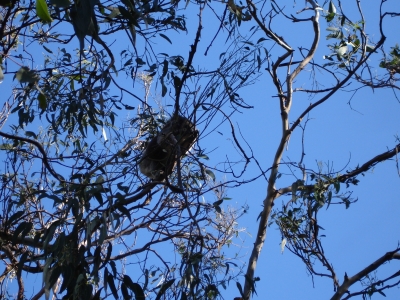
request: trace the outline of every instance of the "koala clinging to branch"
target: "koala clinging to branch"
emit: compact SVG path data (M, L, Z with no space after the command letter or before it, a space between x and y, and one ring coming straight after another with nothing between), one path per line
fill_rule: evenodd
M149 141L143 153L141 161L139 165L141 173L150 178L157 181L161 181L167 178L172 172L177 162L184 154L188 152L191 147L198 137L199 133L192 122L185 117L177 115L168 120L160 132Z

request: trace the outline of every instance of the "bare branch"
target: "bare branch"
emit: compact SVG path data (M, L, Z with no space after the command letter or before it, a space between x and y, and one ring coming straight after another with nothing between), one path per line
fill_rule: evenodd
M356 274L354 276L346 278L342 285L340 285L336 293L332 296L331 300L340 300L341 298L348 290L353 284L359 281L364 277L380 267L384 263L393 259L398 259L400 248L396 248L396 249L390 252L388 252L377 260Z

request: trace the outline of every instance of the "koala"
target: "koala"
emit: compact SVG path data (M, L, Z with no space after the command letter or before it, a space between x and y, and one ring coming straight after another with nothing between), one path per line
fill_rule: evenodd
M168 120L160 132L149 141L143 153L139 166L141 173L150 178L156 181L163 181L170 175L175 167L178 160L187 153L198 137L199 133L192 122L185 117L177 115Z

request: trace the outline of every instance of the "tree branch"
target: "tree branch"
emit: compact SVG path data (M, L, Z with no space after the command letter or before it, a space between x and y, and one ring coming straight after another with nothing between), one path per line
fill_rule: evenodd
M344 283L339 287L337 291L330 300L340 300L343 295L347 292L350 286L359 281L364 277L373 271L379 268L384 263L393 259L398 259L398 252L400 251L400 247L392 251L387 253L371 264L353 276L345 279Z

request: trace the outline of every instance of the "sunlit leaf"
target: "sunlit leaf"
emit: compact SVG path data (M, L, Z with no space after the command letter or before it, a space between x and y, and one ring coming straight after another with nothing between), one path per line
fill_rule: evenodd
M366 51L369 52L376 52L376 47L375 47L371 45L367 45L366 47Z
M327 27L326 30L329 31L336 32L340 31L340 28L334 27Z
M346 54L348 50L348 46L347 45L343 45L345 46L342 46L336 50L337 55L341 57L345 55Z
M325 17L327 21L327 22L331 22L334 18L336 14L334 13L330 13L325 16Z
M48 23L52 22L52 19L49 12L47 4L45 0L36 0L36 11L37 15L44 23Z
M334 4L333 5L333 1L330 1L329 6L328 12L331 14L331 13L336 14L336 8Z

